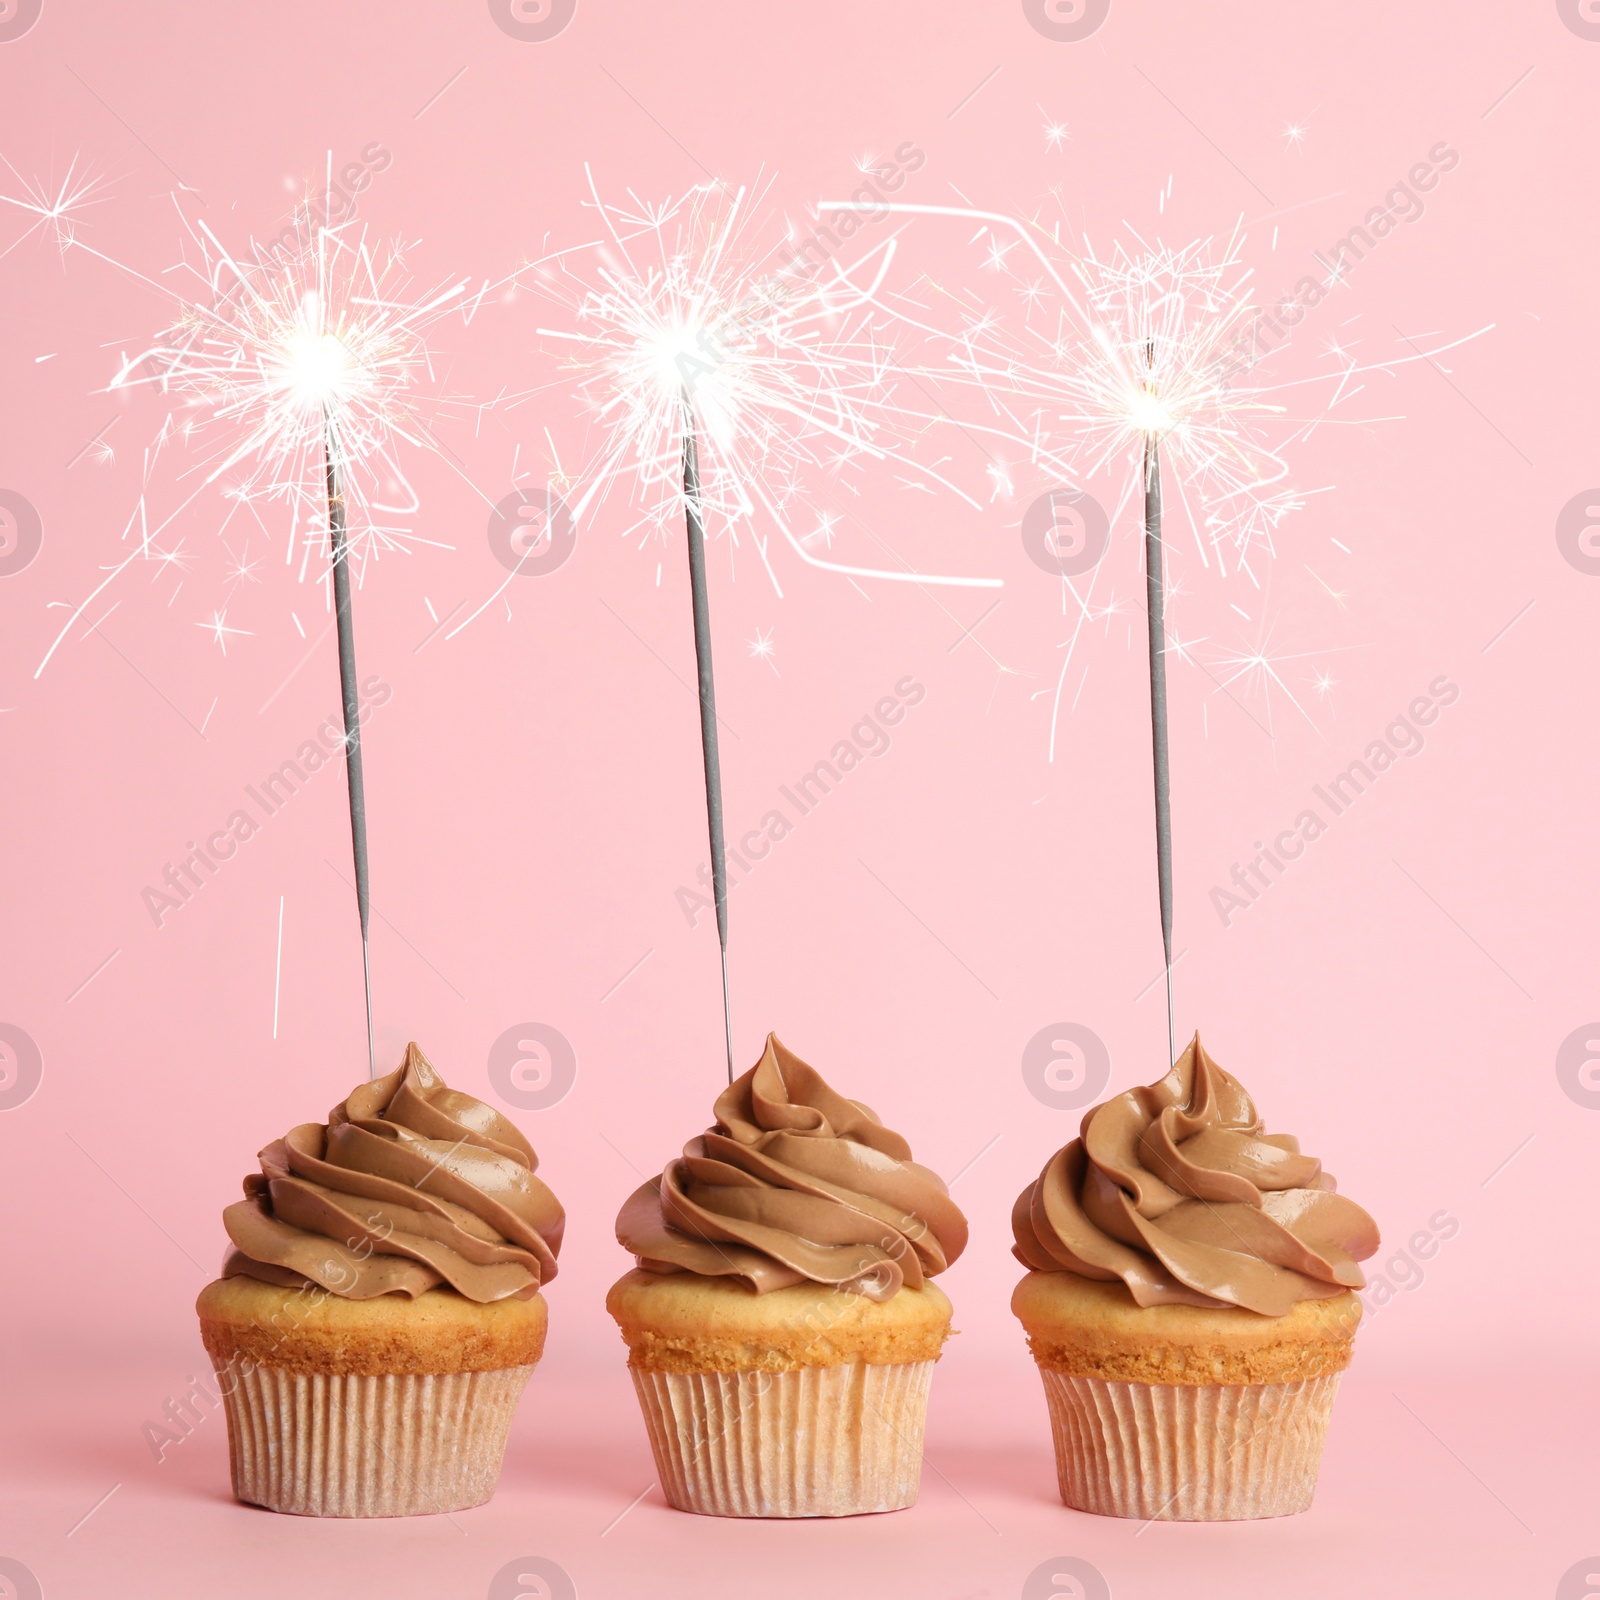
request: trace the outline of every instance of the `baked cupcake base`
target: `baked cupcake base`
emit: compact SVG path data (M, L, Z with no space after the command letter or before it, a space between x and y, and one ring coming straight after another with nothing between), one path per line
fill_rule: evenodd
M533 1366L489 1372L363 1376L292 1372L268 1367L219 1367L228 1422L233 1489L238 1500L284 1513L325 1517L400 1517L458 1511L486 1503L497 1487L511 1418Z
M294 1514L355 1518L448 1513L484 1503L495 1492L515 1404L542 1351L548 1313L541 1297L479 1305L447 1289L432 1289L413 1301L394 1296L351 1302L315 1289L293 1289L236 1276L207 1285L197 1304L203 1339L219 1378L227 1417L234 1491L239 1500Z
M1061 1498L1071 1508L1100 1515L1146 1520L1219 1521L1277 1517L1307 1510L1314 1494L1326 1428L1339 1381L1336 1376L1278 1385L1154 1385L1108 1382L1041 1368L1051 1421Z
M919 1488L926 1406L932 1371L949 1328L951 1304L938 1288L903 1289L885 1303L807 1283L758 1295L735 1280L632 1271L615 1285L606 1301L629 1347L632 1373L665 1497L677 1509L708 1515L760 1517L842 1516L901 1509L915 1503Z
M852 1363L779 1372L716 1372L692 1374L632 1370L666 1500L679 1510L728 1517L798 1517L843 1516L902 1509L915 1503L919 1491L925 1411L934 1362L888 1365Z
M1138 1307L1122 1283L1097 1282L1066 1273L1033 1273L1019 1283L1011 1304L1025 1327L1045 1386L1063 1503L1096 1514L1152 1520L1239 1520L1294 1514L1310 1506L1339 1374L1349 1361L1361 1303L1352 1292L1301 1302L1285 1317L1271 1318L1234 1308Z

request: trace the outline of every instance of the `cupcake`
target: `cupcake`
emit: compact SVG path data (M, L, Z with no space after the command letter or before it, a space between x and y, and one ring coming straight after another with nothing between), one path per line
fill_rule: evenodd
M197 1302L202 1334L225 1398L234 1493L243 1502L303 1515L370 1517L450 1512L481 1504L493 1495L516 1402L543 1349L548 1311L538 1289L554 1275L565 1214L551 1192L534 1174L538 1159L520 1132L489 1106L446 1087L413 1042L400 1069L354 1090L322 1123L301 1124L259 1153L260 1171L244 1179L245 1199L223 1210L231 1247L221 1278L205 1287Z
M714 1126L686 1146L682 1157L632 1195L618 1217L617 1236L639 1263L611 1289L606 1306L620 1326L666 1499L680 1510L722 1516L839 1516L906 1508L918 1497L928 1385L950 1325L951 1302L928 1280L958 1257L967 1241L967 1223L936 1174L912 1162L909 1145L865 1106L837 1095L816 1071L770 1035L760 1062L717 1097Z
M1014 1254L1029 1270L1011 1300L1041 1372L1052 1426L1062 1500L1080 1511L1141 1519L1212 1521L1287 1516L1310 1506L1339 1375L1351 1359L1364 1277L1357 1263L1380 1247L1375 1223L1289 1135L1266 1135L1248 1093L1207 1055L1197 1035L1169 1074L1158 1083L1123 1094L1087 1112L1078 1137L1053 1156L1013 1208Z

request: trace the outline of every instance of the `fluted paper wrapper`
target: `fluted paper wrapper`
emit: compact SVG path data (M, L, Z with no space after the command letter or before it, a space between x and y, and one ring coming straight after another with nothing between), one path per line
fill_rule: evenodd
M1302 1512L1312 1503L1328 1421L1338 1384L1338 1375L1285 1384L1188 1386L1127 1383L1071 1375L1041 1366L1051 1420L1062 1501L1070 1507L1095 1514L1144 1520L1217 1521L1267 1518Z
M324 1517L390 1517L445 1513L481 1505L491 1497L499 1479L511 1418L533 1366L448 1374L328 1375L239 1363L219 1367L228 1427L233 1487L238 1499L280 1512Z
M665 1498L679 1510L710 1515L746 1517L842 1516L896 1510L913 1505L919 1492L926 1407L934 1361L900 1364L849 1363L779 1372L667 1373L632 1369Z

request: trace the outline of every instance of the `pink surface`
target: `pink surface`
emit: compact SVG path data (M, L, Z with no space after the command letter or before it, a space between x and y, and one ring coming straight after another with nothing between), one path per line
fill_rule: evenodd
M294 585L277 537L249 529L261 581L226 592L220 500L202 497L179 523L193 575L117 582L34 677L62 622L122 555L160 407L103 392L120 354L145 343L167 308L148 284L36 233L1 258L0 485L38 509L43 549L0 583L4 881L0 1021L38 1044L44 1078L24 1099L15 1034L0 1072L1 1342L0 1593L89 1594L406 1592L481 1595L515 1557L557 1562L583 1595L849 1591L1014 1596L1047 1557L1089 1560L1116 1596L1472 1592L1546 1594L1600 1544L1592 1364L1596 1310L1593 829L1596 562L1582 529L1595 480L1596 22L1574 4L1183 8L1125 0L1082 42L1046 40L1018 5L581 7L556 38L515 40L485 7L76 8L50 0L26 32L0 11L0 150L22 176L60 177L76 151L108 182L80 237L154 278L179 255L172 188L229 244L277 231L305 179L377 145L359 213L377 233L407 237L417 278L500 279L529 254L589 237L582 162L612 199L776 173L772 202L790 213L857 183L855 159L911 141L927 155L905 198L1065 216L1102 246L1127 225L1175 243L1249 223L1246 257L1274 299L1376 204L1442 139L1461 160L1304 325L1284 370L1307 370L1335 337L1377 361L1412 339L1494 330L1443 360L1373 377L1348 416L1293 451L1296 482L1319 493L1284 532L1267 595L1186 569L1174 626L1220 661L1268 642L1282 686L1173 669L1179 1019L1252 1089L1271 1129L1297 1131L1384 1228L1374 1315L1338 1407L1317 1506L1282 1525L1142 1530L1073 1515L1055 1503L1042 1399L1008 1303L1010 1201L1079 1119L1032 1096L1021 1063L1039 1031L1071 1022L1105 1041L1115 1091L1163 1070L1137 546L1124 526L1106 560L1125 614L1096 624L1065 687L1053 763L1047 753L1065 624L1059 586L1024 553L1016 501L975 512L883 483L835 548L846 558L1004 577L999 593L846 583L780 559L781 601L747 549L711 561L728 817L742 832L908 675L927 695L732 896L738 1051L752 1061L767 1027L907 1135L973 1218L972 1248L945 1278L962 1331L937 1376L923 1503L897 1516L807 1527L706 1523L662 1507L603 1293L626 1262L610 1231L622 1197L706 1123L722 1070L714 927L677 907L705 852L682 550L633 547L613 506L580 531L573 557L446 636L501 583L481 499L584 436L563 386L443 433L462 465L416 464L426 548L377 567L356 600L362 669L393 689L368 726L376 1008L386 1057L414 1036L451 1081L518 1116L571 1215L547 1355L520 1413L500 1497L452 1522L323 1526L235 1507L216 1416L155 1461L143 1430L203 1367L190 1305L223 1249L218 1215L263 1142L335 1103L366 1069L341 775L322 773L186 905L153 926L140 892L336 708L336 666L318 589ZM1443 675L1460 696L1268 893L1223 926L1209 893ZM439 331L451 390L487 399L555 376L535 330L551 313L520 296ZM496 1091L492 1045L532 1021L571 1041L577 1080L558 1105L526 1111ZM1014 307L1023 275L984 272L962 229L919 225L903 235L903 265ZM147 504L163 517L195 486L170 452L150 475ZM227 655L200 625L226 605ZM29 218L0 205L3 251Z

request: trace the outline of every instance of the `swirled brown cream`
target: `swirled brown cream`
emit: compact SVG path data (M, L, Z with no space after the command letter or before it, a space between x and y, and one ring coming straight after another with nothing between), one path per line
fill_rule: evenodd
M1014 1253L1025 1266L1038 1271L1066 1271L1097 1280L1121 1279L1139 1305L1235 1306L1278 1317L1303 1300L1328 1297L1365 1284L1357 1262L1374 1254L1380 1244L1376 1224L1364 1210L1336 1192L1335 1180L1289 1136L1267 1134L1246 1090L1207 1055L1197 1035L1168 1075L1155 1085L1133 1089L1087 1112L1077 1138L1050 1159L1039 1178L1020 1194L1013 1213Z
M549 1188L534 1174L538 1159L522 1133L492 1108L445 1085L413 1042L400 1069L360 1087L330 1113L327 1124L303 1123L259 1153L260 1172L244 1179L246 1199L224 1209L224 1224L234 1247L222 1272L289 1286L318 1285L344 1299L365 1300L392 1293L413 1297L442 1284L479 1303L530 1297L555 1274L565 1214Z
M836 1094L816 1071L769 1034L761 1061L717 1097L714 1127L685 1145L682 1157L628 1198L617 1220L617 1238L647 1271L739 1278L758 1293L810 1281L883 1301L945 1269L967 1245L967 1223L937 1175L912 1161L909 1144L865 1106Z

